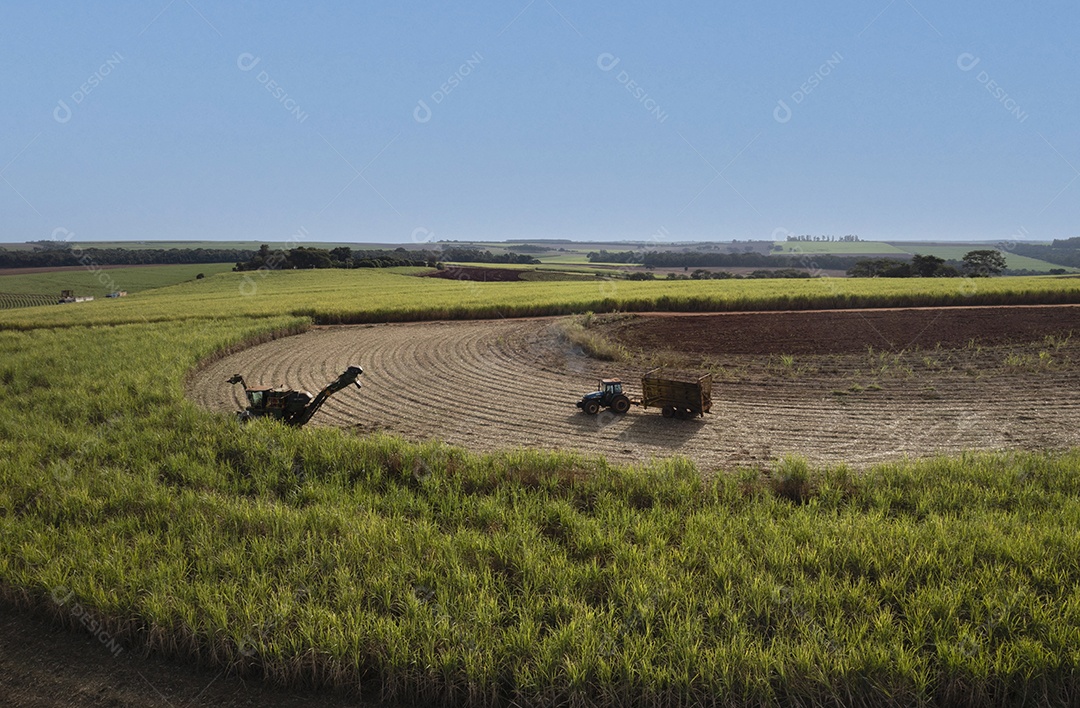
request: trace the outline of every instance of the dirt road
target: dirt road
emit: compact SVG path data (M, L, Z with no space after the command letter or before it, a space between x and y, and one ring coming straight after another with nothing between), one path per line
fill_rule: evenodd
M851 353L853 334L836 321L818 326L819 338L829 336L830 326L843 333L839 354L825 354L819 345L804 355L699 352L696 363L716 371L713 414L694 420L665 419L654 409L633 408L627 415L585 416L572 404L603 375L623 378L632 394L640 394L640 375L657 361L612 364L592 360L565 339L555 319L330 327L261 345L209 365L190 382L188 394L201 405L224 413L241 409L241 391L224 383L232 373L243 372L250 385L286 385L314 392L352 363L364 365L364 391L349 390L332 399L312 422L364 431L386 430L413 440L437 439L478 451L519 446L596 453L621 462L641 462L673 455L689 457L704 473L765 464L792 453L821 464L845 463L858 468L885 461L970 450L1059 449L1080 444L1076 423L1080 420L1080 348L1064 335L1047 343L1037 331L1028 331L1018 343L1004 344L999 336L986 346L971 342L963 347L935 348L923 332L919 350L870 350L862 343ZM662 332L669 342L695 338L731 339L734 327L754 332L761 342L770 341L760 319L775 314L742 314L663 318ZM603 327L616 336L657 321L648 317L623 318ZM897 318L921 317L940 333L952 330L933 310L897 311ZM890 326L879 318L865 336L876 339ZM860 313L833 312L830 318L858 318ZM1061 321L1045 327L1060 333Z

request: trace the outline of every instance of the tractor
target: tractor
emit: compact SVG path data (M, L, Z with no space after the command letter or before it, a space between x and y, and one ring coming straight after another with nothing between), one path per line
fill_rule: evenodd
M602 407L607 408L619 414L627 413L631 405L631 399L623 393L622 383L620 379L601 379L599 383L599 390L584 395L576 405L589 415L596 415Z
M619 414L627 413L631 405L639 405L647 409L651 407L661 408L663 417L683 419L698 416L711 412L712 402L712 374L695 374L665 371L661 369L655 369L646 373L642 379L642 399L631 399L624 393L621 379L601 379L599 390L586 394L576 405L587 414L595 416L603 406Z
M239 384L243 386L249 406L236 414L239 421L243 423L259 417L271 417L293 427L300 427L306 424L322 406L330 396L354 384L358 389L362 386L357 379L364 372L360 366L350 366L347 370L321 390L314 398L307 392L288 389L256 389L248 388L241 374L237 374L228 380L228 384Z

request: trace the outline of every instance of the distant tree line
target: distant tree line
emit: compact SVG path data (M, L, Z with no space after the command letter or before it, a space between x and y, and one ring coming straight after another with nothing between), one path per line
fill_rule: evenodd
M243 249L157 249L85 248L65 244L54 247L40 247L32 251L20 250L6 250L0 246L0 268L56 267L77 266L91 263L99 265L199 264L231 262L250 259L255 252Z
M684 274L669 273L667 278L673 280L702 280L715 279L722 280L726 279L795 278L810 278L815 276L805 270L790 268L783 269L758 269L744 275L740 275L725 271L709 271L701 269L696 270L688 275Z
M301 247L284 250L272 250L265 243L257 251L249 249L177 248L168 249L84 248L65 242L39 242L33 250L7 250L0 246L0 268L56 267L77 266L92 263L97 266L110 265L144 265L236 263L236 270L280 269L343 268L410 266L433 266L442 261L500 264L536 264L540 261L529 255L513 253L495 254L482 249L459 247L441 247L437 249L372 249L355 251L345 246L330 249Z
M613 252L602 249L599 251L586 253L588 260L592 263L640 263L644 257L644 253L635 251L619 251Z
M234 270L243 271L271 269L379 268L404 266L427 267L437 267L445 261L496 264L538 264L539 260L531 256L516 253L494 254L486 250L452 247L435 250L397 248L392 250L378 249L353 250L346 246L330 249L298 247L287 250L271 250L268 245L264 244L246 260L237 262Z
M726 271L709 271L702 269L698 269L689 274L669 272L666 277L667 280L701 280L716 279L720 280L735 279L795 278L808 278L815 277L805 270L793 269L763 269L755 270L744 275L740 275ZM648 271L637 271L624 276L629 280L656 280L655 274Z
M850 234L844 236L838 237L830 235L813 236L809 235L788 235L785 241L792 242L860 242L861 238L856 235Z
M1006 268L1006 259L1000 251L993 249L972 250L964 255L961 261L948 261L937 256L914 254L910 260L887 258L859 259L846 273L851 277L879 277L896 278L919 277L987 277L1001 274Z

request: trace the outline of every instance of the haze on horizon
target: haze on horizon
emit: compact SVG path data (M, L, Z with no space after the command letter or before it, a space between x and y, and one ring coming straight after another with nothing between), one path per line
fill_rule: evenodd
M679 242L782 239L789 234L858 234L863 240L1047 240L1080 235L1080 96L1074 88L1080 6L1059 0L1042 3L1038 14L1014 3L831 2L803 8L778 3L582 6L551 0L454 5L243 2L226 8L199 0L162 3L119 2L103 7L8 4L0 9L0 49L6 61L0 136L0 244L63 237L79 241L168 240L288 241L301 232L312 242L407 243L440 240L570 239L581 241Z

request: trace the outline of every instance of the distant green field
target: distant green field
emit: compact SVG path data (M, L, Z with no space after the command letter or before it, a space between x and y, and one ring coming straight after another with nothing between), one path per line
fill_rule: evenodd
M931 255L946 259L961 260L964 255L973 250L996 249L993 244L967 244L961 245L926 243L913 243L905 244L898 243L894 245L905 247L905 252L913 254ZM1070 272L1077 272L1076 268L1068 268L1045 261L1015 254L1005 251L1004 253L1009 268L1039 271L1045 271L1062 268Z
M949 260L960 260L967 253L973 250L997 248L991 244L966 243L962 244L930 242L879 242L871 241L849 242L785 242L777 242L783 248L783 253L816 253L842 255L879 255L886 256L893 254L900 256L917 254L932 255ZM1009 268L1030 270L1043 272L1064 267L1049 262L1005 252L1006 260ZM1077 269L1067 268L1068 272L1077 272Z
M537 256L543 263L548 264L591 265L586 252L575 253L559 253L555 255L541 255Z
M790 242L784 241L776 243L783 248L783 253L800 253L850 255L877 254L903 254L907 252L890 244L882 242L861 241L857 242Z
M232 270L234 263L216 263L212 264L192 264L112 268L96 271L85 269L30 274L0 275L0 292L15 294L59 294L61 290L72 289L76 295L100 297L114 291L121 290L133 293L155 288L164 287L194 280L200 272L207 277Z

